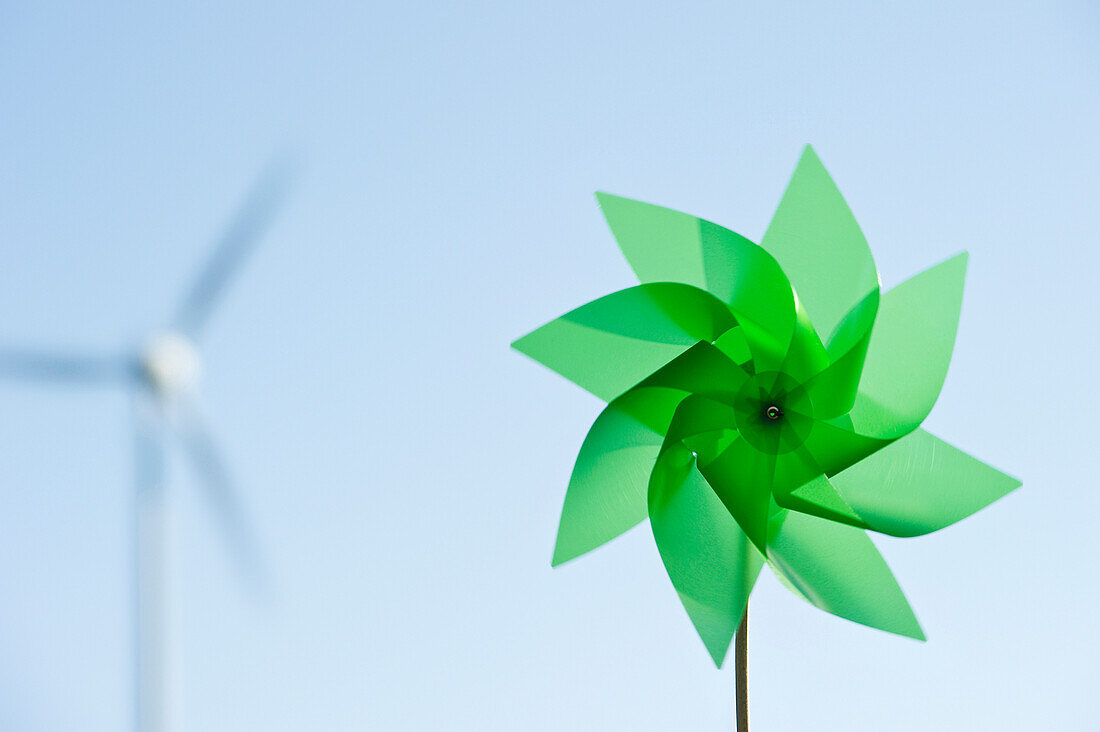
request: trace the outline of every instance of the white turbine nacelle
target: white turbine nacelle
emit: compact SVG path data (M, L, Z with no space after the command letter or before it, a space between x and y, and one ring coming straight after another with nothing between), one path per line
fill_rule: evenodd
M192 341L181 334L173 332L167 332L158 335L149 341L141 356L141 365L145 378L157 393L166 396L195 390L201 370L201 360L197 350Z

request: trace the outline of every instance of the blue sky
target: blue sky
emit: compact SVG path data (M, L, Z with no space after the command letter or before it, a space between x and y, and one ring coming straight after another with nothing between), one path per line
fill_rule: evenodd
M293 148L306 165L295 194L204 339L204 408L230 458L273 575L272 598L260 602L243 592L185 463L172 463L171 598L176 647L173 721L179 730L484 730L732 729L732 670L715 671L669 584L646 526L557 571L548 562L571 461L600 403L506 347L513 338L582 302L633 283L591 196L597 188L686 210L759 238L805 142L813 143L861 222L888 287L964 248L972 254L956 356L928 429L1025 481L1024 488L983 512L929 538L878 541L930 638L924 645L854 625L811 609L765 575L753 596L750 701L758 730L1096 729L1097 549L1095 330L1100 130L1099 13L1093 3L923 3L904 10L881 3L641 3L191 3L174 8L121 3L0 5L0 343L101 352L133 346L163 325L252 178L275 152ZM130 719L129 514L132 466L129 403L123 391L50 387L0 382L0 728L16 730L123 730Z

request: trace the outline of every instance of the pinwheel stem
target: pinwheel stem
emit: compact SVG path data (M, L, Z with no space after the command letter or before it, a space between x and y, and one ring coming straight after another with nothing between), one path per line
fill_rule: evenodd
M736 732L748 732L749 727L748 718L748 679L747 668L748 634L748 607L746 603L745 611L735 637L735 675L736 697Z

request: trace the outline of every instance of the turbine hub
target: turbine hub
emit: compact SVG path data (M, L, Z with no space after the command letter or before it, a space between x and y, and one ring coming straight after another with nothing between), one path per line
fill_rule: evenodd
M201 360L193 342L184 335L174 332L166 332L156 336L149 341L142 354L141 363L144 375L155 391L169 394L193 390L197 384L201 369Z

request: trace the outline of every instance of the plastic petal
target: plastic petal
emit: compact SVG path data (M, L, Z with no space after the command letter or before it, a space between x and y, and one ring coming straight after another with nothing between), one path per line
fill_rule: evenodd
M831 476L857 463L890 444L891 440L870 437L860 434L841 424L845 420L841 418L833 421L815 420L811 431L803 447L810 455L823 474Z
M783 358L779 370L802 382L825 369L830 362L828 354L805 309L798 302L795 326L786 353ZM759 367L758 372L766 370Z
M699 342L642 382L640 386L672 388L693 394L707 396L720 401L732 400L749 376L745 370L720 349L710 343Z
M844 500L824 475L818 477L804 484L785 496L776 496L777 503L784 507L824 519L835 521L864 529L869 528L859 515Z
M758 340L773 339L779 344L768 352L783 353L794 324L794 297L790 283L779 264L767 251L744 237L709 221L666 208L600 192L596 194L602 211L622 251L641 282L681 282L705 289L730 307L741 321L752 330ZM766 360L768 354L761 353L757 356ZM767 368L775 368L777 364L765 364Z
M609 404L595 421L583 443L573 470L562 511L552 563L556 566L598 547L636 525L647 516L647 491L650 475L664 440L664 434L679 402L687 395L681 392L656 388L633 390Z
M926 638L909 604L885 561L864 531L854 527L793 511L777 513L772 519L767 556L769 564L784 583L798 595L820 609L861 624L921 640Z
M761 244L780 264L820 333L829 333L850 309L879 284L876 268L868 245L852 213L829 175L811 147L805 149Z
M923 430L918 429L829 479L840 497L857 512L869 528L883 533L905 537L915 536L935 531L961 520L1002 497L1021 485L1020 481L1000 472Z
M699 471L750 540L763 552L767 544L768 519L773 503L770 489L776 465L776 455L762 452L752 445L744 437L740 437L710 462L699 464Z
M669 576L688 614L716 665L721 666L731 640L743 615L751 591L763 562L761 556L696 469L690 452L683 446L663 453L654 471L649 490L649 513L655 540Z
M943 385L953 349L961 305L967 261L967 253L962 253L913 277L887 292L883 296L870 341L856 403L851 413L856 429L863 434L897 438L917 428L931 410Z
M629 288L598 299L572 311L515 341L512 346L604 400L613 399L700 341L712 341L737 323L728 308L703 290L679 283L651 283Z
M731 405L699 395L690 395L678 405L665 436L663 451L671 450L677 445L681 445L696 454L701 464L709 463L728 447L737 436L734 409Z
M837 331L830 340L828 351L831 361L829 365L805 383L814 408L814 415L820 419L828 419L847 414L854 405L879 302L879 290L876 288L846 315L839 325Z
M598 191L596 197L602 212L623 254L641 282L680 282L706 289L706 277L699 219L688 214L651 204Z

